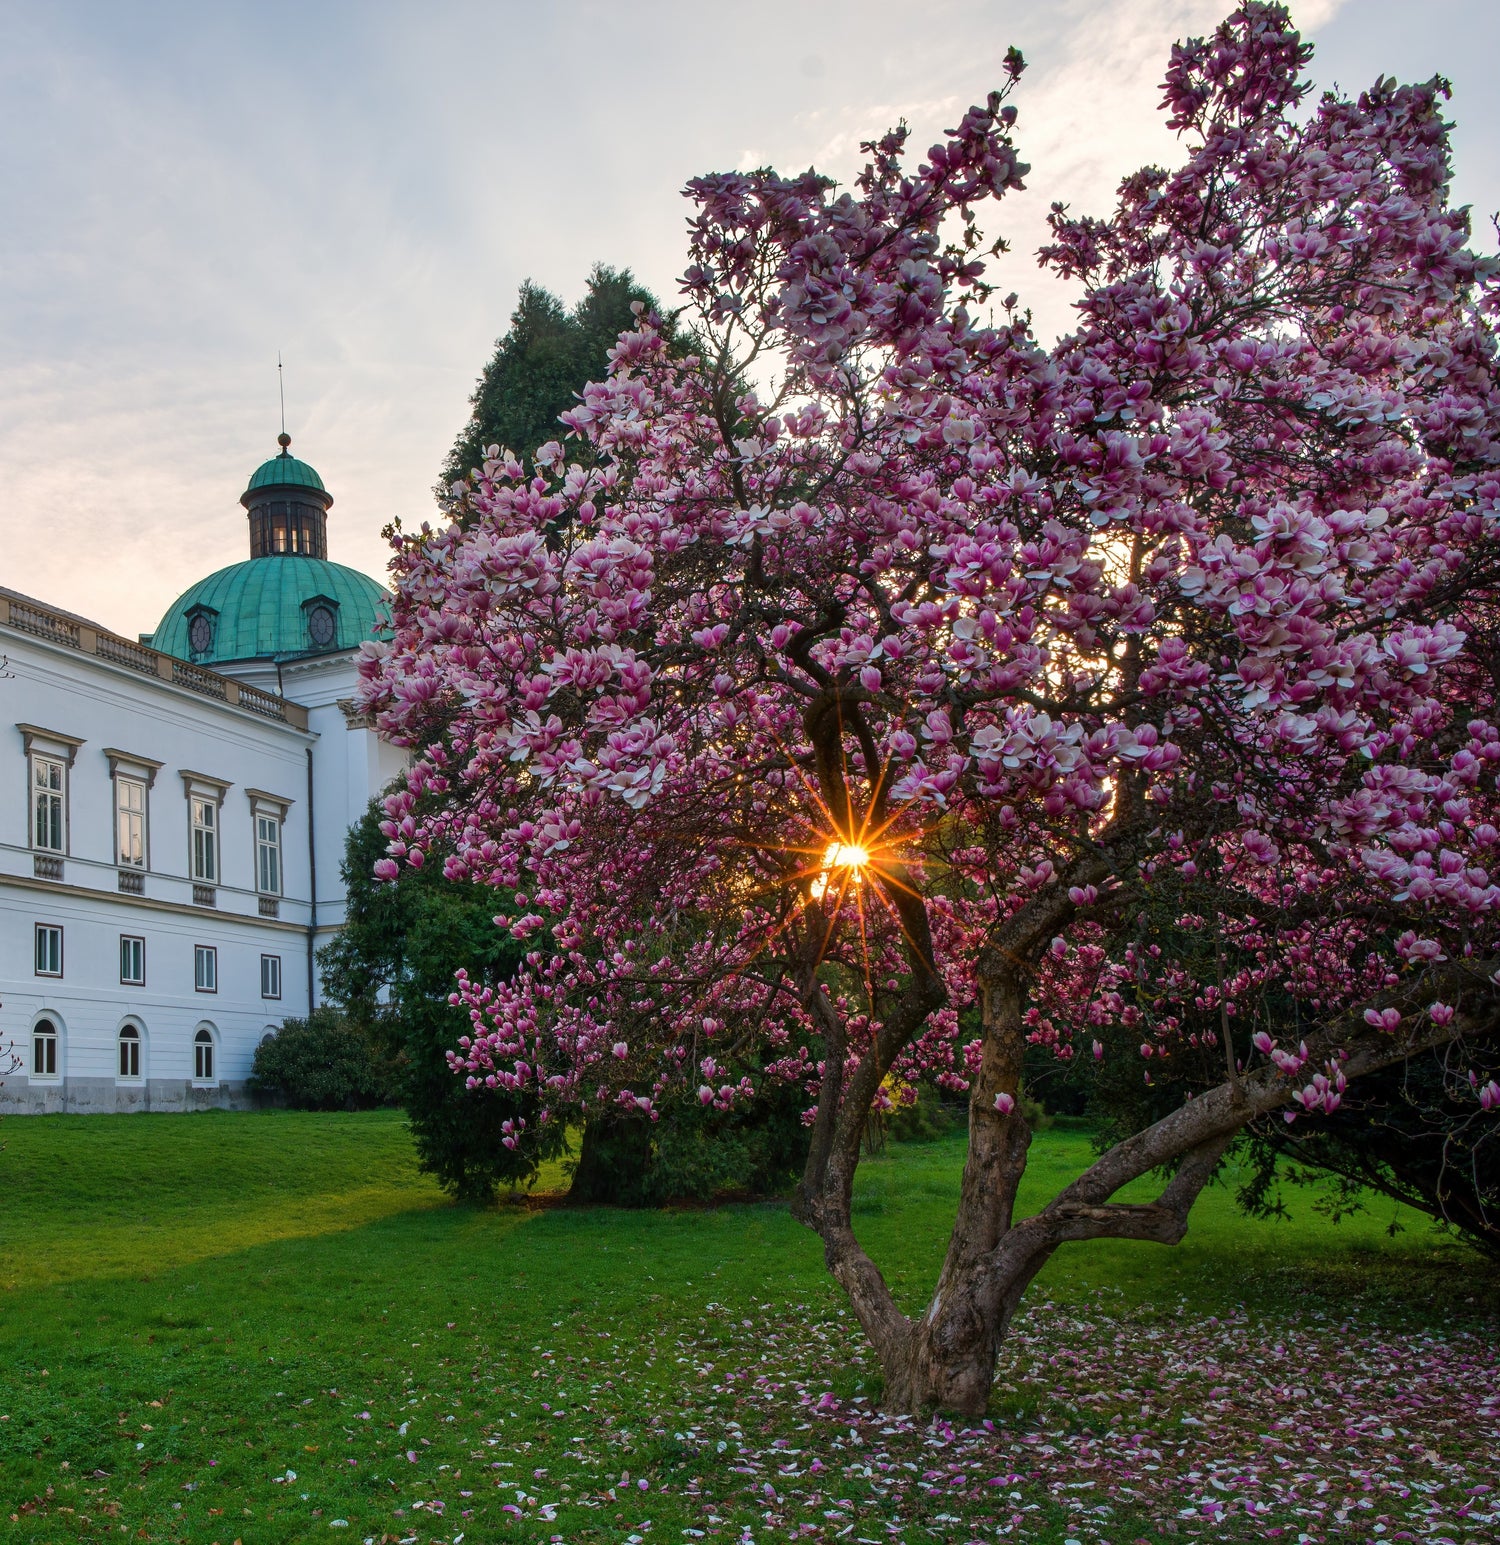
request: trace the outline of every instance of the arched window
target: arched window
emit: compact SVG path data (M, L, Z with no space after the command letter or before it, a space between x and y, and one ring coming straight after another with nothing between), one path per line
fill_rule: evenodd
M197 1031L194 1041L194 1077L196 1081L203 1082L213 1081L215 1074L215 1049L213 1035L208 1029L202 1028Z
M58 1077L59 1059L59 1034L55 1024L51 1019L43 1018L36 1021L33 1030L32 1078L37 1079L54 1079Z
M118 1070L120 1079L139 1079L141 1075L141 1037L138 1028L132 1024L127 1023L120 1028L118 1035Z

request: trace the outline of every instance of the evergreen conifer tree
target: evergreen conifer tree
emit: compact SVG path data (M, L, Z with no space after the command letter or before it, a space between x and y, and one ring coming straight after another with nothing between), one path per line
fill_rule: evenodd
M498 444L524 457L563 432L557 416L571 407L586 385L608 373L608 353L621 333L634 327L633 302L640 301L649 310L657 310L657 300L637 282L629 270L595 264L584 296L570 313L553 293L529 280L522 285L508 331L500 339L471 396L471 412L444 465L436 494L443 501L452 483L465 479L483 462L485 447Z

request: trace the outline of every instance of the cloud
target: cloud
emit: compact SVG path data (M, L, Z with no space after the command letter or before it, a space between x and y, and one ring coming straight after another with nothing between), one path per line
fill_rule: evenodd
M289 428L334 494L332 556L378 574L388 554L378 532L390 518L423 519L439 465L466 413L466 398L528 275L573 300L594 260L629 265L670 304L685 260L683 182L726 166L818 167L847 182L861 162L858 146L904 116L924 148L999 80L1005 45L1015 42L1031 62L1017 93L1019 148L1034 170L991 223L1014 247L994 276L1030 304L1044 336L1069 326L1069 292L1034 268L1051 201L1107 215L1122 175L1179 153L1158 112L1159 84L1173 40L1212 29L1232 0L927 0L919 12L890 0L761 0L751 8L672 0L545 7L472 0L329 0L313 8L287 0L207 7L184 0L151 0L138 7L0 7L1 269L7 288L0 328L0 507L8 526L4 581L131 633L149 629L187 584L249 552L238 496L251 469L275 447L277 348L287 357ZM1448 65L1475 70L1461 116L1476 145L1500 140L1497 109L1478 45L1493 1L1308 0L1293 7L1301 26L1331 41L1313 67L1319 82ZM1490 173L1467 193L1485 210L1500 202ZM293 35L298 69L284 67Z

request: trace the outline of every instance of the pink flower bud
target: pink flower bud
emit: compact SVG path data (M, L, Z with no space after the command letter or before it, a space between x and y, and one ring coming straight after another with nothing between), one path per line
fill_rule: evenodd
M1010 1093L1002 1092L995 1096L994 1107L999 1114L1006 1115L1012 1113L1015 1108L1015 1099Z

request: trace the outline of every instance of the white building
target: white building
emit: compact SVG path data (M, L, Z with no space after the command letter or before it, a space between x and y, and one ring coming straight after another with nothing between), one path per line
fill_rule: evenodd
M281 453L256 470L242 499L250 524L251 558L201 580L175 602L152 634L131 641L62 610L0 586L0 1053L8 1042L22 1065L0 1085L0 1111L176 1110L242 1103L255 1048L266 1032L317 1003L315 951L344 920L340 866L347 829L403 765L403 753L382 743L354 708L356 648L376 627L385 592L369 577L326 559L327 492L313 468L291 456L284 434Z

